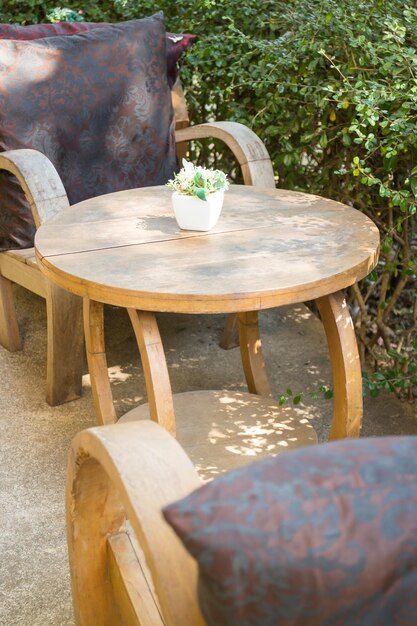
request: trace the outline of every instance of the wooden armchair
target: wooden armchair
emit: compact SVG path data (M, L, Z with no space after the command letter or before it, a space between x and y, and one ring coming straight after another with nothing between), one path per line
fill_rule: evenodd
M69 459L66 494L68 541L76 626L134 626L201 626L205 624L199 609L196 596L197 567L161 515L161 508L199 487L202 482L188 457L176 440L157 424L148 420L141 422L127 423L90 429L79 433L74 440Z
M210 624L254 624L275 623L285 625L415 623L416 540L417 472L417 437L383 437L341 441L289 451L218 479L183 502L177 502L203 484L187 455L175 439L154 422L148 420L89 429L77 435L71 448L67 479L67 531L75 618L78 626L201 626L205 624L197 600L197 566L163 517L161 509L171 504L166 514L199 565L198 597Z
M80 397L83 354L82 303L80 298L52 284L42 275L35 261L34 248L4 251L0 253L0 344L12 352L22 348L13 296L12 283L16 283L45 298L47 307L47 371L46 398L49 404L57 405ZM266 148L258 137L249 129L241 124L230 122L220 122L189 126L188 116L181 86L177 83L171 91L176 118L176 136L178 157L186 154L188 142L197 139L214 138L222 140L233 153L241 168L245 184L266 187L275 187L272 166ZM64 187L52 163L42 154L33 150L14 150L0 153L0 170L5 170L15 175L19 181L31 206L36 228L69 205ZM232 347L235 323L234 316L230 316L221 343L222 347Z

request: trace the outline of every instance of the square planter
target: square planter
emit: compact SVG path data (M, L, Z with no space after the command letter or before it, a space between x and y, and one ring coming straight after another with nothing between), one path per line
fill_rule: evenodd
M224 192L220 191L208 195L206 201L202 200L195 196L184 195L177 192L172 193L172 201L175 217L180 228L185 230L208 231L215 226L219 218L222 208L224 196Z

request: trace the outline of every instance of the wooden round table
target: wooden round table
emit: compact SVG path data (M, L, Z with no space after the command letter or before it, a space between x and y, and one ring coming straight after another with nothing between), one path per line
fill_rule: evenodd
M202 407L212 406L210 413L236 401L250 415L254 415L253 401L259 414L262 401L268 425L277 420L263 361L257 314L258 310L310 300L316 300L326 332L333 369L334 411L331 438L358 436L362 417L361 369L352 321L342 291L368 274L378 261L379 230L365 215L349 207L317 196L287 191L233 185L226 195L219 223L209 233L179 230L173 215L169 189L162 187L151 187L114 193L84 201L64 211L37 231L35 243L37 260L45 274L58 285L84 298L84 321L88 362L98 423L110 423L116 420L106 363L103 324L103 303L127 308L136 334L146 380L149 408L138 408L140 416L148 415L174 434L176 430L175 402L177 406L177 420L184 411L188 420L195 409L201 419ZM231 393L228 401L221 393L201 396L195 392L174 402L164 353L155 317L156 312L199 313L238 313L241 355L249 393L238 401ZM294 445L314 441L315 437L305 420L290 417ZM301 428L299 437L294 435L294 427Z

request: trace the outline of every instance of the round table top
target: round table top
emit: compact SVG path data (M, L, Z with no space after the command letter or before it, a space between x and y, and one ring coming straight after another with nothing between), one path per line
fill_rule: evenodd
M348 287L367 275L378 261L379 233L373 222L360 212L340 203L312 195L284 190L235 185L226 193L222 213L216 226L209 232L183 231L177 226L171 206L171 191L165 187L151 187L112 193L85 201L72 206L38 229L35 241L37 259L46 275L54 282L72 292L104 303L152 311L196 313L213 312L233 312L257 310L314 299Z

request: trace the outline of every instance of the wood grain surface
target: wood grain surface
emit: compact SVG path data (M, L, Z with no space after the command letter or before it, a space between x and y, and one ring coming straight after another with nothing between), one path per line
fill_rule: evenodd
M277 455L288 450L317 443L317 436L303 409L293 406L280 407L275 399L244 392L218 391L193 391L173 395L176 419L176 437L192 461L202 479L208 480L223 472L239 467L260 459ZM124 415L118 422L122 423L139 420L150 420L150 408L148 404L142 404Z
M164 430L149 420L132 424L119 424L86 430L78 434L73 442L69 458L66 493L68 541L75 619L78 626L115 626L128 616L133 605L126 607L127 595L113 592L115 577L108 546L110 538L112 554L117 552L119 565L124 566L124 580L133 583L149 571L152 578L157 610L161 609L161 619L154 622L155 626L162 624L173 626L204 626L196 597L197 565L161 515L161 509L168 504L187 495L203 484L190 460L175 439ZM126 516L139 543L147 565L144 572L137 571L141 564L121 553L112 537L124 531ZM147 601L135 603L140 611L137 622L122 621L127 624L149 625L153 612L148 598L141 597ZM116 599L125 602L123 607L117 606Z
M379 244L379 230L366 216L348 206L312 195L268 188L263 189L245 186L233 186L225 195L224 207L218 224L208 233L179 230L172 212L169 189L163 187L139 189L109 194L74 205L38 229L35 244L37 259L48 277L66 289L100 302L144 310L188 313L253 311L317 298L347 287L367 275L376 264Z

